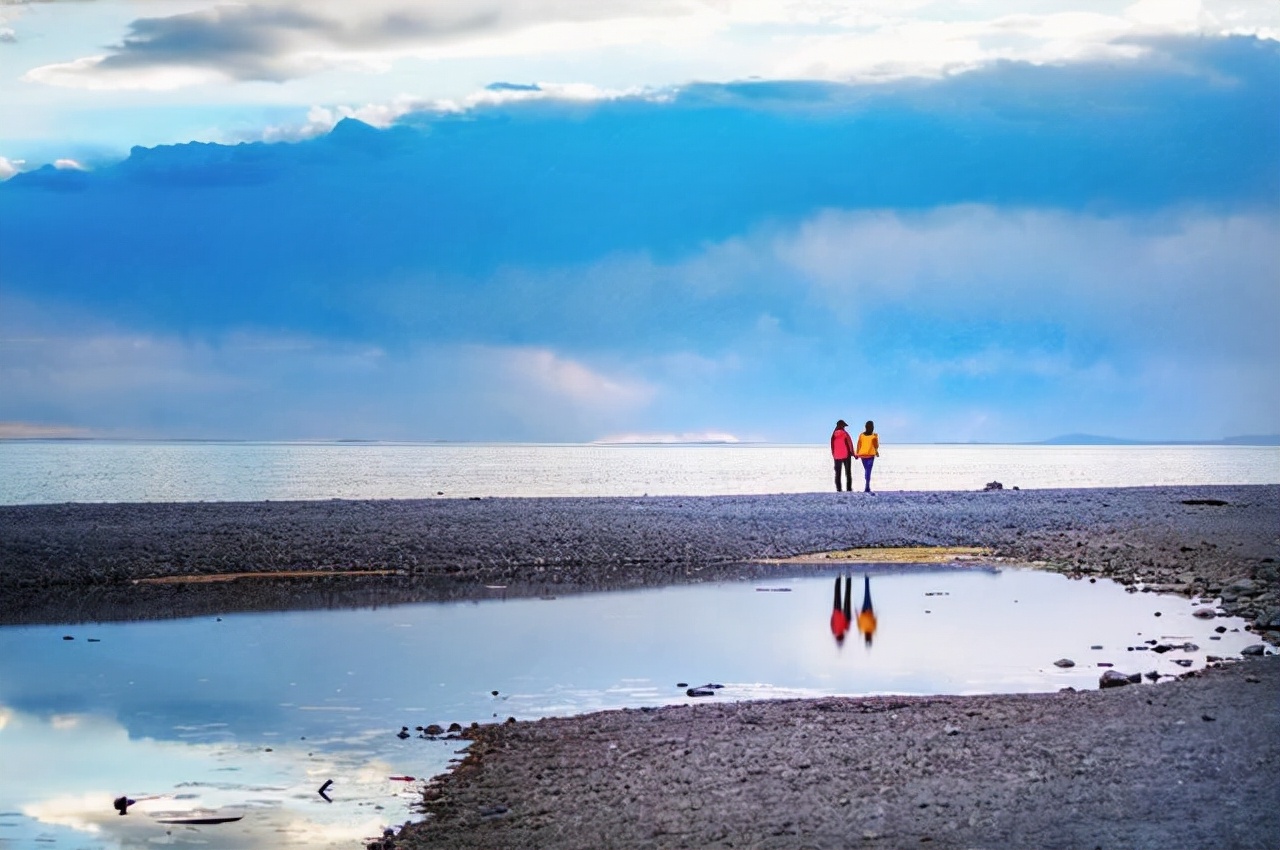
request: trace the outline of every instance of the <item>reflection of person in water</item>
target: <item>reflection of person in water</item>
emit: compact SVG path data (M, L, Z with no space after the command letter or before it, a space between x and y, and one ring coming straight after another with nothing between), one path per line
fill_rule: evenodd
M833 607L830 623L832 633L838 645L842 645L845 637L851 625L852 618L851 597L851 577L846 578L844 588L843 603L841 597L841 577L837 576L835 580Z
M876 617L873 609L870 592L869 575L864 575L864 597L860 611L857 616L857 627L862 634L867 646L871 645L876 626ZM848 605L846 600L846 610Z

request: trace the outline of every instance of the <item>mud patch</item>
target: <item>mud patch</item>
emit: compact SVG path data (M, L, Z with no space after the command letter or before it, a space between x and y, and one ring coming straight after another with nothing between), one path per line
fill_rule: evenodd
M379 570L302 570L280 571L255 571L218 574L174 575L142 578L133 580L132 584L203 584L227 582L245 579L275 579L349 577L398 575L400 571L389 569Z
M793 564L820 563L866 563L945 564L987 559L992 556L992 550L976 547L942 546L938 547L877 547L855 548L798 555L789 558L760 560L759 563Z

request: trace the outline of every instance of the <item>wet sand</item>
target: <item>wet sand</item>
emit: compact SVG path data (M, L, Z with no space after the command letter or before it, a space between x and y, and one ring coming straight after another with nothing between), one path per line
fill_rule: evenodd
M1280 832L1280 787L1271 768L1280 756L1280 662L1268 657L1175 682L1055 695L759 702L617 712L483 728L466 765L429 789L428 819L399 833L397 847L1273 847ZM924 493L820 494L739 497L30 506L0 507L0 623L52 623L483 597L488 585L507 585L507 595L561 593L811 571L815 565L764 563L819 552L881 546L964 546L1081 577L1107 576L1174 592L1223 596L1223 608L1251 620L1261 639L1276 636L1280 613L1280 486ZM182 581L234 573L249 574L225 581Z

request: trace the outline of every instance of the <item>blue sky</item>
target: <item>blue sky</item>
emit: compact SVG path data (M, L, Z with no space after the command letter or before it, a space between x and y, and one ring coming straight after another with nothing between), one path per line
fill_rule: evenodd
M835 419L875 419L884 442L1035 440L1072 432L1189 440L1280 432L1280 272L1280 6L1248 2L920 2L537 0L333 3L311 0L219 5L184 0L0 2L0 434L182 438L504 440L721 439L822 442Z

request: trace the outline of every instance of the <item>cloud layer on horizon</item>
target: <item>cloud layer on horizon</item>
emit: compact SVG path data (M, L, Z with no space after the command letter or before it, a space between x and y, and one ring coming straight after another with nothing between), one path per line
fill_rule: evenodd
M1280 63L1277 44L1249 38L1152 41L1149 61L1044 67L1010 63L946 79L870 86L786 82L689 86L664 99L497 102L461 113L411 112L386 131L347 121L328 135L293 144L189 145L137 150L124 163L95 171L39 169L1 183L0 284L0 419L174 436L592 439L618 433L715 433L781 440L810 440L836 416L865 410L903 439L1038 439L1073 430L1169 438L1280 431L1280 393L1267 376L1280 351L1268 324L1279 312L1280 126L1273 85Z

